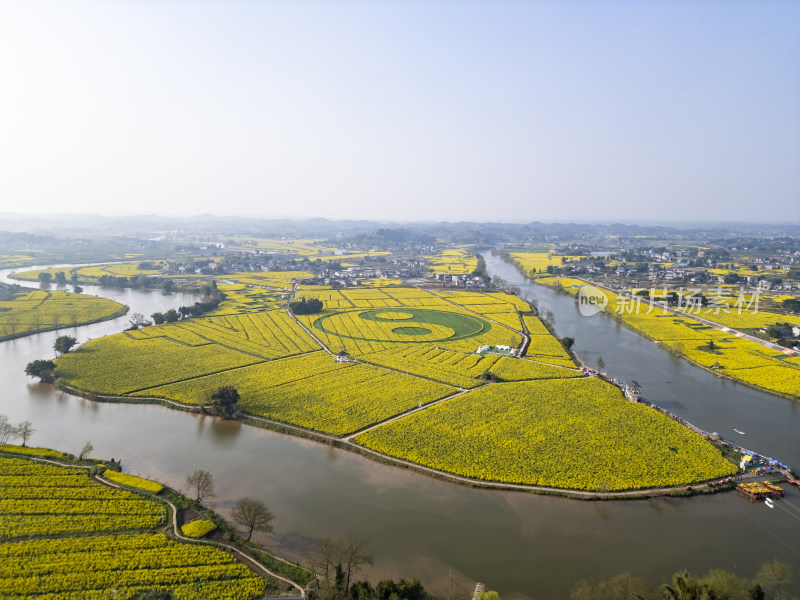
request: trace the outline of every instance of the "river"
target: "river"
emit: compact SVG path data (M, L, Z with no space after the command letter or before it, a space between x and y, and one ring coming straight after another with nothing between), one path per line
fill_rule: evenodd
M659 584L684 567L698 574L717 567L751 578L763 562L777 558L800 570L800 491L787 490L786 502L771 510L730 493L685 499L665 498L642 501L588 502L523 493L470 489L379 463L351 453L287 435L149 405L98 404L57 392L49 385L34 383L22 373L29 360L52 357L54 337L67 332L82 341L124 329L128 316L112 321L31 336L0 344L0 410L14 422L30 419L37 430L30 443L77 453L87 440L93 443L97 457L122 459L125 470L186 490L185 476L199 467L213 472L217 495L210 504L224 515L241 496L262 499L276 516L274 533L260 538L280 554L301 560L306 541L321 534L366 536L376 564L364 573L374 580L387 577L419 578L430 590L444 595L449 573L454 574L466 598L478 580L507 598L561 599L580 578L594 582L626 571ZM646 396L707 430L716 430L726 437L731 425L748 433L737 442L795 465L800 465L797 405L715 377L691 367L605 317L581 317L573 300L540 287L522 285L523 295L531 295L555 313L557 334L576 338L575 350L591 365L601 353L611 375L639 380ZM129 304L132 312L150 313L195 302L193 297L83 286L85 290ZM489 271L517 284L525 284L516 269L486 254Z

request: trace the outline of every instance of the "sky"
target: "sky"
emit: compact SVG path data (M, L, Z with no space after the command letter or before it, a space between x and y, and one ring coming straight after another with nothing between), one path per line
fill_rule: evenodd
M0 211L45 214L61 213L284 216L414 221L459 220L506 222L620 220L800 221L800 2L794 1L368 0L80 1L0 0Z

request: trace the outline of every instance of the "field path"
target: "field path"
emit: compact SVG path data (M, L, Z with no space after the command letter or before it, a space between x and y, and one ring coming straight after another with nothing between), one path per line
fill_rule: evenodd
M176 538L189 542L219 547L223 548L234 554L252 570L262 576L266 575L290 585L299 591L300 597L305 598L305 590L296 583L272 572L254 558L247 555L236 548L223 543L209 540L196 539L187 537L182 534L178 525L177 520L178 510L174 504L165 498L153 495L153 498L167 504L172 510L172 516L173 532ZM107 480L99 476L95 476L93 479L100 483L114 488L125 489L123 486ZM291 564L278 557L274 557L283 562Z
M356 431L342 438L343 441L350 442L354 436L361 434L376 428L406 417L410 415L427 409L435 405L446 401L467 393L475 389L479 389L488 385L488 383L471 389L461 389L455 393L399 414L393 416Z

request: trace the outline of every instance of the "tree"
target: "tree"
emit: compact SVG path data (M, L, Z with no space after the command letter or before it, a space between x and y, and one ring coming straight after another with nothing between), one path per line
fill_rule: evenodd
M37 275L39 282L45 284L49 284L52 279L52 274L47 272L42 272Z
M131 329L137 329L148 326L151 324L145 317L142 313L135 312L130 315L129 321Z
M783 301L783 307L787 312L792 313L800 313L800 300L792 298L791 299L787 299Z
M597 370L601 372L603 371L605 367L605 363L603 358L602 356L598 356L597 361Z
M39 377L42 382L48 383L52 383L55 378L53 372L55 368L55 363L51 360L43 360L39 359L28 363L25 368L25 374L31 377Z
M3 414L0 414L0 444L6 444L11 437L15 434L16 427L11 424L7 416Z
M339 582L342 594L347 595L352 577L360 568L367 564L373 564L373 557L366 552L367 542L362 538L355 536L349 536L343 539L339 539L324 535L316 544L307 550L308 558L313 570L324 575L324 582L329 586ZM334 581L330 580L333 573Z
M67 280L66 279L66 275L63 271L59 271L54 274L56 281L58 285L66 285Z
M213 480L213 477L210 472L199 469L194 471L191 475L187 476L187 483L190 489L196 489L196 501L199 502L208 497L214 497L215 495Z
M560 338L560 341L563 346L566 350L570 350L574 344L574 338L570 337L566 337Z
M223 418L228 419L234 418L238 413L238 404L240 397L238 390L232 386L222 386L211 392L212 405Z
M165 321L165 317L163 313L159 312L153 312L155 313L151 314L151 318L152 318L154 323L158 325L163 324Z
M78 294L83 292L83 288L81 286L77 285L75 285L73 289L74 293L78 293Z
M756 575L756 582L763 588L767 590L774 590L774 597L779 600L782 598L781 588L785 584L789 583L792 578L792 570L789 565L776 559L763 565Z
M56 338L55 342L53 347L57 354L58 355L64 354L69 352L74 346L77 342L76 338L72 336L63 335Z
M165 312L163 314L165 322L172 323L178 321L180 317L179 313L172 307Z
M236 504L233 510L232 516L235 522L248 530L247 541L251 538L253 531L268 533L273 530L271 522L275 517L262 502L248 498L242 498Z
M342 550L341 557L341 562L345 577L344 584L344 588L345 592L349 591L351 576L359 570L364 565L372 565L374 561L372 556L367 553L367 540L356 536L348 536L343 542L341 546Z
M22 446L25 447L28 438L32 436L36 431L33 427L31 421L23 421L16 427L14 433L15 437L22 439Z
M295 314L300 315L314 314L322 310L323 306L323 302L315 298L311 298L307 300L304 297L299 300L292 301L289 306L291 311Z
M691 577L685 569L684 571L673 575L671 584L662 584L662 590L665 600L701 600L702 588L701 584Z
M702 580L707 589L712 590L720 599L730 599L747 598L747 581L738 577L734 574L720 569L711 569Z
M94 447L90 441L87 441L86 443L80 452L79 456L79 460L82 460L91 453L94 449Z

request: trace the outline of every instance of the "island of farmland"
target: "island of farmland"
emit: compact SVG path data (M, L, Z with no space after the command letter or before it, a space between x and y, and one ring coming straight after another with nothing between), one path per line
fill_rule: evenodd
M169 402L196 409L208 404L209 393L222 386L235 386L249 421L303 433L387 460L476 480L558 489L607 492L684 485L732 474L737 469L709 442L656 411L626 401L618 388L601 380L586 378L562 345L522 300L510 294L455 291L437 292L410 287L332 289L319 286L300 286L269 272L262 278L248 273L246 282L232 276L218 286L228 296L211 315L143 328L92 341L57 360L57 375L75 391L138 401ZM324 308L316 314L294 315L275 300L293 289L295 297L320 299Z

